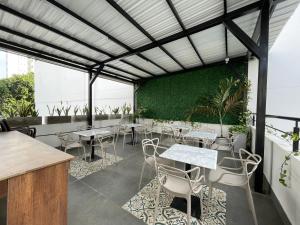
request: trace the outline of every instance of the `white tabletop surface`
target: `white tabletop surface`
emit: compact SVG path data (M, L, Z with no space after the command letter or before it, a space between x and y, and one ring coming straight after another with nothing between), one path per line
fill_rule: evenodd
M160 154L160 157L172 160L189 164L197 166L215 170L217 166L217 160L218 152L214 150L209 149L190 146L188 145L175 144L169 148L164 153Z
M89 129L91 130L86 130L74 132L73 133L80 136L87 137L95 136L106 135L111 134L111 131L107 130L93 129Z
M213 133L205 131L192 131L188 132L188 133L184 135L184 137L191 138L202 139L206 139L215 140L217 137L217 133Z
M126 124L124 125L131 128L135 127L133 128L138 127L142 126L142 124L132 123L128 124Z

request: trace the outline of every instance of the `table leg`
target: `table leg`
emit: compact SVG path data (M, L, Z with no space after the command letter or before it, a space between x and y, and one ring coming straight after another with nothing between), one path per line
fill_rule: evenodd
M91 152L91 157L90 162L92 162L96 161L100 159L101 159L103 158L95 154L95 146L93 146L94 136L91 136L91 145L92 143L91 149L92 147Z
M135 143L135 130L133 126L132 128L132 145L136 144Z

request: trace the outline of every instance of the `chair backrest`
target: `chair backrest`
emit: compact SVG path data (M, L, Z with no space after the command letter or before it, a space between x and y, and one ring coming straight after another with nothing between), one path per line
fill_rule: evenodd
M0 123L1 127L1 130L5 132L11 131L11 129L6 119L1 119Z
M71 134L60 132L56 133L57 136L60 141L62 146L65 147L72 139L70 135Z
M250 178L257 168L259 164L262 160L262 158L260 155L251 153L247 151L246 150L241 148L239 151L239 156L242 161L243 168L244 170L243 172Z
M194 180L190 178L189 174L185 171L177 168L161 164L158 164L157 167L157 176L160 183L164 188L166 188L165 184L168 178L174 178L177 180L179 180L185 182L189 185L191 192L193 189L193 185L191 184L195 181ZM192 170L196 172L196 176L194 177L198 178L200 174L200 168L198 167L196 167ZM172 187L172 188L173 189L168 191L172 191L176 190L176 187ZM181 184L183 183L181 182L180 182Z
M158 156L157 149L157 148L159 144L159 138L156 138L152 139L143 139L142 142L142 146L144 157L146 160L149 157L153 157L155 158L157 154Z

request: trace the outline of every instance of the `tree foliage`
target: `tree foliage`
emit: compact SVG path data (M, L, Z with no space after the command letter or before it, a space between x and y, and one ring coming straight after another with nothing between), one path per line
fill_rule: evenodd
M35 110L34 97L34 72L30 72L26 74L14 75L9 78L0 80L0 115L7 117L12 117L19 116L23 117L30 116L37 116L37 111Z

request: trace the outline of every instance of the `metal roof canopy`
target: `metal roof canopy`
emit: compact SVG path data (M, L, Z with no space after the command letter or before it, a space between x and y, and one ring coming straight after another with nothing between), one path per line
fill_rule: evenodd
M122 82L133 84L136 91L136 84L142 81L166 75L170 76L179 72L189 71L217 64L229 58L253 55L259 59L257 102L257 115L255 151L264 158L264 146L268 52L285 23L299 4L299 0L211 0L207 1L189 0L90 0L83 1L64 0L3 0L0 5L0 48L24 54L42 60L75 69L89 72L89 110L88 123L92 125L92 85L98 76ZM263 162L258 167L255 178L255 190L262 193L263 175ZM136 109L136 95L134 105Z
M262 7L263 1L245 0L215 0L209 1L187 0L92 0L82 1L60 0L27 0L21 1L7 0L0 4L0 28L1 32L0 37L1 48L17 52L50 62L85 71L91 70L95 72L97 67L104 64L102 76L123 82L135 83L153 77L188 70L223 61L226 57L233 58L247 55L247 50L257 57L259 53L256 44L259 40L260 11ZM298 4L299 0L272 0L270 10L276 20L270 22L270 38L271 45L284 24ZM274 8L280 2L281 7Z

